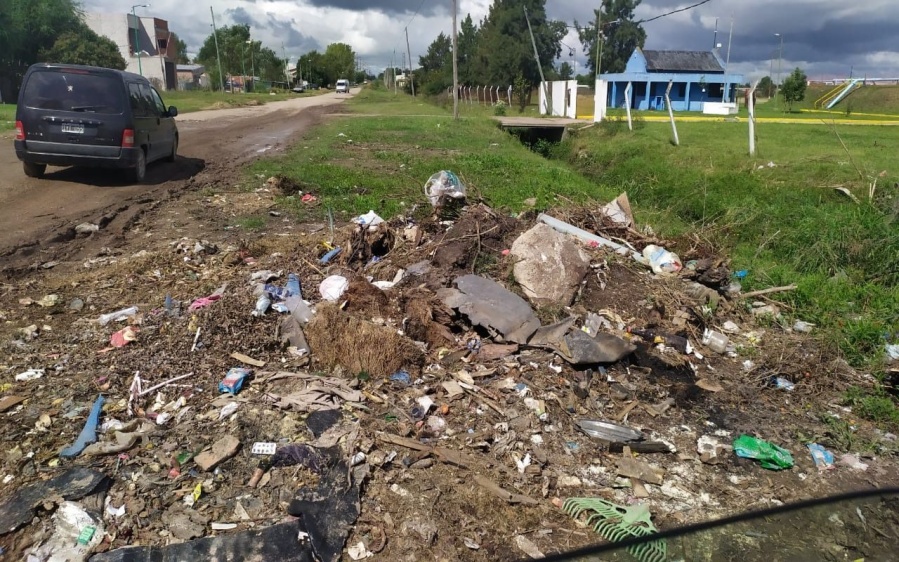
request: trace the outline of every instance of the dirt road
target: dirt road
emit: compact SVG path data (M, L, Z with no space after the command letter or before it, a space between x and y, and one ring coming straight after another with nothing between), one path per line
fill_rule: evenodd
M3 147L0 151L0 245L0 270L8 274L78 253L80 244L59 244L75 240L75 226L85 221L99 224L111 235L123 232L139 216L162 201L175 197L186 188L196 183L207 185L233 181L238 166L262 154L285 149L289 140L320 119L328 107L341 102L346 97L330 93L315 97L300 98L253 107L205 111L178 116L178 125L181 138L178 162L170 164L161 162L149 166L145 183L140 185L129 184L121 172L95 169L49 168L46 177L40 180L26 177L12 147L11 134L1 138Z

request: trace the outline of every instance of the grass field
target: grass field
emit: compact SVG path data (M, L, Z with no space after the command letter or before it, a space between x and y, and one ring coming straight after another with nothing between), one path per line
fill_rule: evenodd
M16 104L0 104L0 130L10 130L14 128L15 124Z
M582 131L549 151L549 160L528 149L486 117L491 109L463 108L463 119L454 123L450 111L405 97L367 89L348 104L358 116L329 121L286 156L256 162L248 174L291 176L320 198L320 206L309 208L293 197L282 202L303 218L322 220L329 206L341 220L373 209L384 217L427 207L421 188L431 174L445 168L459 173L473 194L508 212L523 210L525 199L536 197L538 209L592 200L606 201L627 190L639 222L667 236L694 234L732 257L732 269L747 269L746 290L796 283L799 290L777 295L791 315L821 325L823 335L855 365L868 365L876 372L886 338L899 338L899 228L899 171L893 161L899 145L899 128L876 126L834 128L823 125L769 125L759 129L757 157L748 157L746 123L684 123L679 127L681 147L670 144L670 127L663 123L640 123L632 133L618 120ZM843 186L856 196L858 203L835 189ZM874 200L868 201L868 188L877 179Z

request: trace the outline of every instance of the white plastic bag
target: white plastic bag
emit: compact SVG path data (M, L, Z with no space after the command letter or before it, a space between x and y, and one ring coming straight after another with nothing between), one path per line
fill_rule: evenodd
M680 258L675 254L666 250L667 249L654 245L649 245L644 248L642 254L648 264L655 273L660 274L665 274L676 273L683 268Z
M425 185L424 189L425 193L433 207L437 207L441 202L441 200L447 197L457 199L461 199L466 197L466 192L464 184L461 181L453 172L444 170L432 175Z
M349 284L347 279L345 277L337 275L333 275L324 279L319 287L320 293L325 300L330 301L337 301L347 289Z

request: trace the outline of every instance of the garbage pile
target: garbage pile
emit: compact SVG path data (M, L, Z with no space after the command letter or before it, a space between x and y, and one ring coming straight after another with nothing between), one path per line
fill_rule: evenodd
M31 560L65 560L223 559L234 556L272 560L395 558L425 559L435 550L450 558L483 559L536 556L798 498L801 490L828 489L827 472L862 473L877 460L832 452L836 444L801 442L796 435L823 435L802 408L802 397L841 390L861 378L843 362L827 359L773 302L741 294L740 281L748 272L731 272L727 259L691 251L683 255L635 223L625 194L600 209L551 211L512 217L467 201L457 175L443 172L429 179L425 192L435 211L429 219L381 218L373 209L342 227L310 229L309 236L260 241L245 247L179 240L169 247L98 265L44 297L19 297L16 317L35 321L18 327L8 311L7 360L0 397L6 451L0 511L0 545ZM609 520L600 536L582 525L588 515ZM832 375L808 378L808 361L813 357ZM125 270L126 284L117 286L108 273Z

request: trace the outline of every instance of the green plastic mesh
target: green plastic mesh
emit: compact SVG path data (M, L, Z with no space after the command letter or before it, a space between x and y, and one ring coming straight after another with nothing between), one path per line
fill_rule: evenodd
M657 530L651 521L648 506L644 504L636 504L627 508L597 498L568 498L563 505L563 511L577 520L581 515L585 515L585 524L610 542L617 542L636 537L643 537L655 534ZM664 539L628 547L627 552L641 562L667 562L667 546Z

